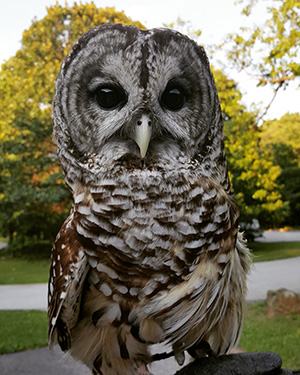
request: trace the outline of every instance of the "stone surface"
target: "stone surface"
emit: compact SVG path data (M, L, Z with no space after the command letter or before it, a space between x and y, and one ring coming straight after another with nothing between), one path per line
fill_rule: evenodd
M288 316L294 314L300 315L300 295L290 290L283 288L276 291L268 291L267 295L266 306L266 313L269 318L282 315Z

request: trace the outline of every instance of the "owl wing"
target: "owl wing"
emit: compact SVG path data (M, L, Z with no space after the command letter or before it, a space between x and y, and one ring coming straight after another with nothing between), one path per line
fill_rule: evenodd
M189 254L197 253L199 257L190 266L189 273L183 282L159 293L151 298L143 308L145 313L160 321L167 340L172 343L175 354L184 348L188 348L203 339L208 342L215 353L225 353L228 349L239 337L246 286L245 280L249 269L248 251L239 235L236 242L237 232L238 211L235 200L222 188L209 178L201 182L198 189L196 183L190 193L194 203L192 211L183 218L184 222L180 223L180 229L184 240L177 240L176 253L183 260L188 261ZM194 238L191 242L189 233L196 233Z
M69 349L70 343L69 331L76 323L78 318L83 284L89 268L86 256L80 243L73 224L73 211L66 220L57 236L52 252L50 272L48 287L48 294L49 342L50 347L53 345L56 334L60 346L64 351Z

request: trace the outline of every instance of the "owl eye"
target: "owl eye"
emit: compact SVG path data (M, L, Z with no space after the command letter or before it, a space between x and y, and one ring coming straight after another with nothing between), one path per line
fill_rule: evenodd
M124 105L126 103L127 99L125 92L118 87L112 86L104 86L96 89L95 93L94 91L94 96L96 101L101 108L104 109L110 110L114 109L122 104Z
M160 100L161 104L169 110L174 111L180 110L183 106L184 106L186 97L185 96L183 88L179 86L167 86L167 87L163 93Z

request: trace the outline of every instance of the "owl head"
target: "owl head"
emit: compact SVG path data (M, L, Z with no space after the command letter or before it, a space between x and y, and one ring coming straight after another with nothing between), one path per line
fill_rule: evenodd
M79 39L63 63L56 84L56 90L53 110L54 128L54 137L58 148L58 152L69 186L88 175L95 179L100 174L127 160L127 165L133 164L142 168L178 168L182 166L196 165L202 173L212 175L226 169L223 146L223 127L218 96L214 81L204 49L184 35L168 29L139 30L135 27L117 24L100 26L90 30Z

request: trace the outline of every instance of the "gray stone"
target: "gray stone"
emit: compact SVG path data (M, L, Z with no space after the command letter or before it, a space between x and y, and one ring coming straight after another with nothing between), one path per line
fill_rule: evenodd
M282 315L289 316L293 314L300 315L300 294L295 293L295 292L285 288L282 288L276 291L268 291L266 303L266 313L269 318Z

